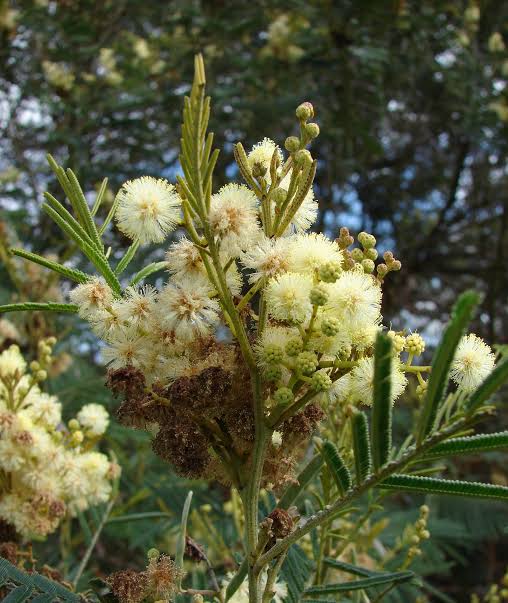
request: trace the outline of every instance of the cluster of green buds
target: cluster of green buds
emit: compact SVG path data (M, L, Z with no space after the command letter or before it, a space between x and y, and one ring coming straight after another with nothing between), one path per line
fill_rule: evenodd
M508 601L508 568L504 575L501 579L500 584L492 584L483 598L476 594L471 595L470 603L502 603Z
M342 227L336 240L337 244L343 250L345 259L343 264L344 270L350 270L360 265L366 274L377 274L377 278L381 283L389 272L401 270L401 262L395 258L392 252L388 251L383 254L383 262L376 265L379 254L376 248L377 240L372 234L363 231L359 233L358 238L359 247L349 250L354 243L354 238L346 227Z
M37 353L37 360L35 360L30 363L30 367L33 377L37 382L41 382L47 379L49 369L53 363L53 348L56 343L56 337L49 337L38 342Z
M429 507L426 505L421 505L420 510L419 517L415 524L409 528L407 535L410 546L407 552L406 563L409 564L413 558L421 554L420 546L421 542L430 538L430 533L427 528L427 524L429 513Z

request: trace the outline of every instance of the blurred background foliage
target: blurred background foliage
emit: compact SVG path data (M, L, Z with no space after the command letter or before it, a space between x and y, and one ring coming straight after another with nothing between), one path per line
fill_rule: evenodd
M214 185L239 177L233 162L233 142L242 141L247 148L267 135L281 144L294 126L293 109L302 101L312 101L322 133L312 153L318 157L317 190L321 211L318 226L333 236L341 225L375 234L381 250L392 249L404 268L387 281L384 314L396 326L410 323L434 343L457 293L471 286L483 291L485 297L474 329L491 343L508 343L508 162L508 3L502 0L421 2L398 0L296 0L292 2L227 0L143 0L0 0L0 300L64 298L67 285L50 279L49 273L7 256L8 247L22 243L37 252L77 261L53 224L39 210L44 190L60 195L45 159L47 151L76 172L90 199L106 175L109 179L107 211L121 182L145 174L174 178L177 171L182 102L191 82L194 52L203 51L213 108L211 127L221 152ZM156 544L167 549L176 529L187 486L176 480L153 458L147 438L113 424L108 440L124 467L121 502L114 515L155 511L167 514L156 520L108 523L90 571L118 569L128 563L141 566L146 549ZM503 546L506 510L455 500L435 503L429 525L435 539L419 563L444 593L461 602L503 574L508 558ZM59 334L61 352L72 355L73 363L52 385L69 410L85 401L101 401L114 409L104 385L96 341L77 319L35 315L15 317L28 351L41 334ZM224 533L224 504L232 506L228 492L213 485L193 484L196 505L208 504L203 515L229 549L237 535ZM501 484L507 482L506 457L453 465L454 475L485 475ZM397 535L407 513L417 516L411 499L396 500L386 535ZM63 550L70 567L85 544L76 525ZM145 262L163 259L163 249L144 248L131 272ZM114 254L121 258L129 242L116 232L108 235ZM58 548L40 545L51 561L58 564ZM398 418L401 435L412 400ZM202 526L195 530L204 537L211 529Z

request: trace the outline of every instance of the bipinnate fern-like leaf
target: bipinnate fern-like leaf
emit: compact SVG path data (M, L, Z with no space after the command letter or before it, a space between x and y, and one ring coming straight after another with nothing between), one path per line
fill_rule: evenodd
M406 491L419 492L427 494L434 494L464 496L478 498L508 500L508 487L490 484L452 480L404 474L394 474L381 482L379 488L401 491Z
M323 443L322 451L323 457L327 465L341 495L348 491L352 485L351 476L349 470L345 464L338 451L336 446L331 441L327 441Z
M356 478L356 483L359 485L369 476L372 470L372 457L369 438L368 422L365 413L358 411L354 411L351 421L354 455Z
M445 395L448 385L450 368L459 342L468 324L479 301L479 295L473 291L467 291L460 296L453 309L451 319L446 328L442 339L434 355L423 408L419 421L417 442L421 443L432 430L436 420L438 409Z
M376 340L374 362L374 387L372 417L372 431L371 436L373 465L376 470L383 466L389 459L392 443L392 415L391 382L392 343L389 337L380 333Z
M2 600L5 603L23 603L27 602L34 603L80 603L81 599L77 594L69 590L62 585L47 578L37 573L33 573L29 574L25 573L5 559L0 557L0 587L6 589L8 593Z

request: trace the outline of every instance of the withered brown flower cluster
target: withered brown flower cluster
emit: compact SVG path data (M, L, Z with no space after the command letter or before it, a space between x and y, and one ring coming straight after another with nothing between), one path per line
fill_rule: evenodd
M193 368L166 387L158 381L148 387L142 372L131 366L109 371L107 384L115 395L122 395L124 399L116 414L122 424L135 428L146 429L153 434L153 450L160 457L172 465L177 474L190 478L215 479L223 483L241 486L245 483L250 467L254 436L253 402L249 371L236 344L219 343L212 339L198 339L192 346ZM274 484L282 485L291 479L296 462L303 449L302 444L310 437L324 413L317 404L309 404L304 409L281 424L282 444L278 446L271 444L263 467L263 481L265 485Z

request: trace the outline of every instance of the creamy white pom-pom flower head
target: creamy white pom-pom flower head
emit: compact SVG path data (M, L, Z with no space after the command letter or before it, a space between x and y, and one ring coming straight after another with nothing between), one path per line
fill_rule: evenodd
M261 237L261 231L258 220L258 201L254 193L244 185L228 184L220 189L218 193L212 195L209 217L211 227L214 234L220 242L221 252L225 253L232 257L238 257L242 251L247 249Z
M175 229L179 221L180 215L181 200L174 186L164 179L157 179L147 176L125 182L117 194L118 206L115 216L118 228L127 236L133 240L139 239L141 244L161 242L165 239L168 233Z
M249 277L249 282L254 283L263 277L270 278L289 270L290 239L271 239L264 237L253 246L242 255L241 260L242 264L253 272Z
M372 405L373 401L374 387L374 357L367 357L360 360L351 372L350 395L352 401L368 405ZM400 362L394 359L391 368L391 397L392 403L402 394L407 385L407 380L400 366Z
M343 259L343 255L337 243L320 233L303 233L291 238L289 258L289 271L307 273L314 275L324 263L329 261L341 264Z
M20 348L16 345L11 345L8 349L3 351L0 355L0 376L3 378L11 378L17 375L20 376L26 371L26 363L20 351Z
M479 337L474 334L470 334L463 337L459 343L451 367L450 375L454 382L465 392L470 392L477 388L492 371L495 365L495 356L490 347Z
M103 278L93 277L88 282L79 285L70 291L69 295L72 302L78 306L79 315L85 318L91 318L98 310L102 310L113 302L113 293Z
M279 159L279 163L282 163L283 159L283 155L280 148L273 140L265 137L262 141L254 145L248 156L248 162L251 169L256 163L264 166L269 171L270 166L273 154L276 152ZM268 179L269 177L269 173L267 173Z
M298 323L304 322L311 315L312 307L309 296L313 285L313 279L309 275L290 272L288 272L270 280L266 290L266 299L268 312L276 319Z
M169 271L177 275L183 276L190 273L205 273L204 264L198 249L188 238L182 237L181 239L170 246L165 256Z
M118 329L113 332L108 341L109 347L105 348L102 353L103 359L109 366L109 368L116 369L128 366L135 366L137 369L143 367L145 359L147 355L147 339L128 329Z
M335 283L329 286L329 290L330 298L327 306L332 312L337 312L343 316L348 322L363 325L366 323L375 324L380 320L381 300L382 296L381 289L373 277L358 271L348 271L343 273Z
M87 435L93 437L98 437L104 434L109 424L109 415L105 408L101 405L96 403L90 403L83 406L76 416L77 420L84 429Z
M174 332L177 338L189 342L197 336L205 336L219 321L218 314L220 307L218 302L210 297L211 284L205 279L185 277L181 279L172 279L160 293L158 307L159 320L164 327Z

